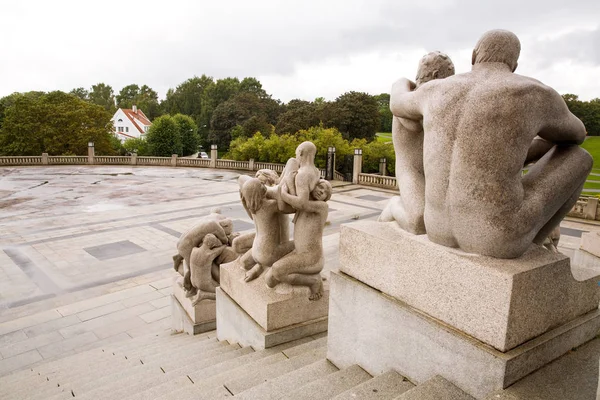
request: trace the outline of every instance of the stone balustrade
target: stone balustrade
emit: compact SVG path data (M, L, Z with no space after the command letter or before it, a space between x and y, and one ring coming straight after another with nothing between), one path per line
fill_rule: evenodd
M84 165L88 164L101 165L175 166L180 167L190 167L211 168L212 159L176 157L159 157L139 156L135 154L131 156L95 156L91 157L85 156L49 156L45 153L41 156L8 156L0 157L0 166L62 165ZM281 174L285 166L284 164L247 161L241 161L221 159L214 160L216 168L240 170L255 171L262 169L271 169ZM568 214L569 217L573 217L594 220L600 220L600 210L598 206L599 198L582 196ZM393 190L397 188L396 177L376 174L359 173L357 183L361 185L370 186ZM345 180L343 175L335 170L334 178L341 181ZM325 170L320 170L322 179L325 175Z

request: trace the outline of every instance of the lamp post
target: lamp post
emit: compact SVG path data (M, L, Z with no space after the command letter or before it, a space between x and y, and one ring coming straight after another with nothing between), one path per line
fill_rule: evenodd
M327 153L326 166L326 170L325 179L329 180L333 180L334 178L335 164L335 156L336 148L332 146L329 146L328 149Z

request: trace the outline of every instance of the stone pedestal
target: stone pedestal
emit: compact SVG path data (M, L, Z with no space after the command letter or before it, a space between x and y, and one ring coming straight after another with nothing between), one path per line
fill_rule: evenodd
M190 299L185 297L185 293L179 280L173 283L173 294L171 295L172 311L172 330L178 332L185 332L191 335L194 335L216 329L216 301L212 300L203 300L193 307Z
M568 258L534 246L523 256L514 260L504 260L470 254L433 244L424 236L411 235L398 228L395 224L365 221L342 226L340 237L340 274L331 273L331 303L328 338L328 358L341 369L356 363L375 376L392 368L417 383L439 374L476 398L482 398L489 392L507 387L516 381L596 336L600 331L598 278L578 282L572 276Z
M583 232L581 238L581 243L580 248L585 251L597 257L600 257L600 235L596 232Z
M220 287L217 291L217 335L220 340L225 340L260 349L268 348L283 343L326 331L328 310L329 288L326 282L324 296L318 301L309 301L309 288L297 287L281 284L274 289L267 287L264 281L264 273L260 277L249 283L244 282L245 271L236 262L221 265L220 280Z

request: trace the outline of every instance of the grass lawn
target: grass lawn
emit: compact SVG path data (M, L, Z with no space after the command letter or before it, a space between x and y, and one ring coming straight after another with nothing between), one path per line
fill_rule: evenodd
M391 142L392 140L392 134L390 133L376 133L377 140L381 142Z
M593 168L598 170L592 172L596 173L600 173L600 136L594 136L592 137L587 137L583 144L581 146L589 152L592 156L594 160Z

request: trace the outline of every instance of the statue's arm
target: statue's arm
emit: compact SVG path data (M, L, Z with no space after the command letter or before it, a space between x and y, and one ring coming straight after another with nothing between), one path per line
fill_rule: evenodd
M282 190L281 194L284 201L299 211L303 211L316 213L320 213L328 210L328 206L326 202L322 201L310 201L305 202L301 200L298 196L290 195L286 190Z
M536 162L541 158L551 149L555 146L555 144L544 139L538 136L536 136L533 140L529 148L524 165L528 165L528 164Z
M397 117L407 118L414 120L418 120L422 118L422 112L420 106L420 98L422 91L414 91L415 85L413 82L405 78L402 78L393 84L390 99L390 109L393 115Z
M549 87L545 87L545 92L546 98L542 100L545 104L544 113L541 117L542 121L542 126L538 134L541 138L546 140L555 144L581 144L585 140L586 132L585 126L580 119L570 112L563 98L555 91Z
M291 205L297 210L303 210L308 204L310 200L310 187L312 176L313 175L304 171L300 170L296 176L295 181L296 191L296 195L297 201L295 201L296 205L289 203L287 203ZM289 191L285 183L282 188L281 193L282 199L286 202L286 197L284 197L284 192L289 195Z

